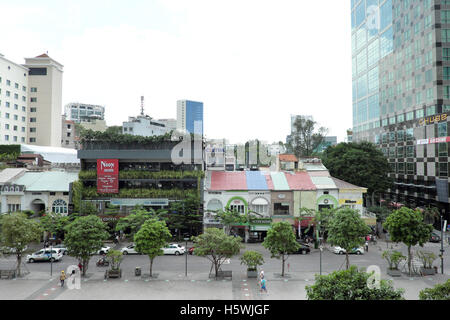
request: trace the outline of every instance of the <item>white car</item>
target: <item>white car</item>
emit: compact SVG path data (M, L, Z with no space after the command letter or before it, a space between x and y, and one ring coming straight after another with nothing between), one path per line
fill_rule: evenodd
M67 249L65 245L63 244L57 244L59 245L55 245L54 244L53 249L61 249L62 254L65 255L66 255L68 250ZM48 247L48 248L52 248L50 247L52 246Z
M346 254L346 250L345 249L338 246L334 246L336 247L333 247L333 251L335 254L339 254L341 255ZM363 247L358 247L360 248L355 248L348 254L355 254L360 255L365 253L363 252L365 252Z
M139 253L135 250L135 245L133 244L130 245L121 249L121 251L123 255L134 254L141 254Z
M47 249L42 249L30 255L27 255L26 261L29 263L32 263L36 261L59 261L62 259L63 255L61 249L55 249L51 250L50 248L45 248Z
M185 252L185 247L181 246L178 244L169 244L168 246L163 248L164 255L177 255L184 254Z
M100 255L107 254L108 254L108 253L111 248L108 246L103 246L101 249L96 252L92 253L95 254Z

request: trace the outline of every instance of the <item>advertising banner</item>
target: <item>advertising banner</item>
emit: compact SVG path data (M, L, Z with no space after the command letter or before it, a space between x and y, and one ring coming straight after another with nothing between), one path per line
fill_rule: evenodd
M450 137L437 137L439 138L421 139L416 141L416 144L419 145L425 145L432 144L445 143L450 142Z
M119 163L118 159L97 159L97 192L100 194L115 194L119 193Z

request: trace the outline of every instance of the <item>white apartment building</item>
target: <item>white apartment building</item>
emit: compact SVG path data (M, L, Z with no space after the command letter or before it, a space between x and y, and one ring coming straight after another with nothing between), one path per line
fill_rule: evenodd
M137 136L143 136L147 137L152 136L158 136L163 135L172 131L168 129L164 123L157 120L152 119L151 117L141 115L136 117L129 117L128 121L123 123L122 130L123 134L129 134Z
M27 125L28 117L27 113L28 99L28 69L7 59L0 53L0 144L15 144L26 143L27 137Z
M25 67L29 69L28 76L29 97L28 114L28 144L43 146L61 147L61 143L62 87L63 65L51 58L46 54L33 58L25 58Z
M89 122L92 120L104 120L105 110L104 106L88 104L82 103L74 102L65 105L65 112L67 119L73 121L77 123L85 122Z

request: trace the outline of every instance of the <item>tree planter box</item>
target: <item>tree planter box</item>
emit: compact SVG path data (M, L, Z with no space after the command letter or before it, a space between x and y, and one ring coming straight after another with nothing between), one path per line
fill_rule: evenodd
M258 272L255 270L247 270L247 277L250 278L257 278L258 276Z
M122 276L122 271L120 270L106 270L105 273L105 277L104 277L105 279L112 278L121 278Z
M400 277L402 274L400 270L396 269L387 269L387 274L392 277Z
M428 269L430 268L425 268L421 267L420 269L421 273L425 276L434 275L436 274L436 269L434 268Z

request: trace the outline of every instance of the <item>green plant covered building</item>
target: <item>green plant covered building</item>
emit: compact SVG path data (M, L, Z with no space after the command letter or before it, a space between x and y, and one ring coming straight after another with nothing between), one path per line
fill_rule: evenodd
M81 148L78 152L81 168L78 181L73 184L71 190L71 200L74 212L95 209L99 214L104 215L113 212L125 215L129 213L137 206L155 210L169 208L170 203L180 201L192 196L198 196L200 201L202 200L203 179L204 175L203 166L203 143L172 141L170 135L151 137L143 137L120 134L95 132L91 131L86 133L81 140ZM118 163L116 174L113 178L116 188L111 192L102 193L99 186L102 182L99 176L101 169L96 165L103 160ZM187 155L182 164L178 164L177 157L181 148L181 142L184 148L181 154ZM194 150L196 146L198 150Z

